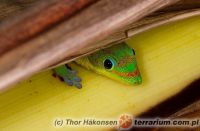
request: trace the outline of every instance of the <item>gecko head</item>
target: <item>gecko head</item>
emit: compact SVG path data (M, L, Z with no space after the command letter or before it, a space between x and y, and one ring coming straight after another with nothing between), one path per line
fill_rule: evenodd
M120 43L122 44L115 45L109 48L102 50L98 53L102 54L104 54L99 57L96 56L95 61L96 67L99 68L95 71L112 79L113 79L117 80L126 84L135 85L141 84L142 83L142 79L140 73L138 69L135 55L135 51L126 44L124 43ZM97 53L96 53L96 55L100 55Z
M111 57L106 58L104 61L104 67L108 75L107 76L120 81L131 85L135 85L140 84L142 83L142 79L139 71L137 65L136 60L134 54L132 55L128 55L126 56L122 59L115 59Z

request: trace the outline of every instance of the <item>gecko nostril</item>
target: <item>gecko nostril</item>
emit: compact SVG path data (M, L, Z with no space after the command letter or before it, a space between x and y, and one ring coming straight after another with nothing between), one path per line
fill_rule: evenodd
M135 52L133 48L132 51L135 56Z

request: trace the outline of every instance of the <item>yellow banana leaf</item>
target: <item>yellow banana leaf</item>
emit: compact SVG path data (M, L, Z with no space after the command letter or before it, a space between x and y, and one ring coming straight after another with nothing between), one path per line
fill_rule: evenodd
M122 114L127 113L135 116L147 110L181 91L183 88L196 79L200 77L200 17L194 17L188 19L169 24L143 33L133 37L132 39L128 40L128 44L135 49L139 68L143 79L142 85L136 86L127 86L85 69L77 65L72 63L72 68L77 70L83 82L83 89L79 90L73 87L69 87L58 79L52 76L52 71L46 71L38 74L24 81L20 82L11 89L1 94L0 95L0 131L43 131L45 130L50 131L55 129L54 122L57 118L76 118L78 119L86 117L105 118L117 119ZM98 128L94 127L88 128L80 127L82 128L65 126L55 130L65 131L68 129L81 130L95 129L96 130L107 130L112 128Z

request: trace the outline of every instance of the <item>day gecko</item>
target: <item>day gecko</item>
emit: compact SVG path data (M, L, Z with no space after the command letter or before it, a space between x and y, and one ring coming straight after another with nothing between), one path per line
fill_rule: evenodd
M91 70L97 73L126 84L133 85L140 84L142 83L142 79L138 69L135 55L135 51L124 42L122 42L122 43L114 45L110 47L99 51L85 57L79 59L75 61L78 64L84 67L89 70ZM80 78L76 76L76 71L72 70L68 67L66 65L62 65L60 66L55 68L54 71L57 76L62 78L67 84L71 86L73 85L77 87L77 88L81 88L82 87Z

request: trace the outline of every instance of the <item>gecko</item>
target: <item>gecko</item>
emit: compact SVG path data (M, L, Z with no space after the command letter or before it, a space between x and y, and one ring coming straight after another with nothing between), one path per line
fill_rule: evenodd
M98 74L103 75L114 80L130 85L137 85L142 83L142 78L139 71L136 60L135 53L134 49L133 49L124 42L120 43L112 46L98 51L94 53L76 60L75 63L76 63L87 69L95 72ZM66 84L70 86L74 86L78 88L82 88L81 79L81 78L77 76L77 72L76 71L71 69L68 65L62 65L53 69L56 75L57 76L63 80Z

